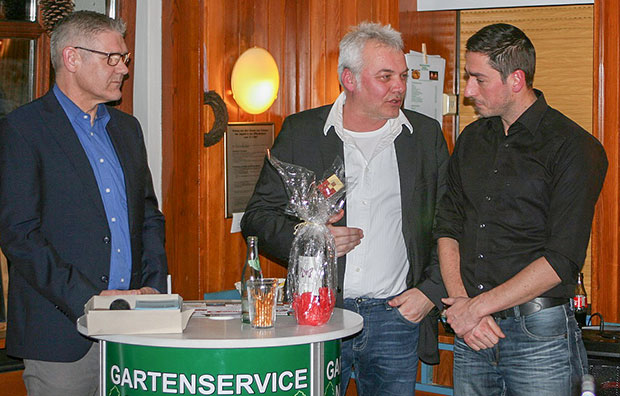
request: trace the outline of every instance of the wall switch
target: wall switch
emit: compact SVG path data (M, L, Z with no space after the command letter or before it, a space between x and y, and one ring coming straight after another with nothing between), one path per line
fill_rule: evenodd
M443 93L443 115L456 115L457 113L457 106L458 96L454 94L449 94Z

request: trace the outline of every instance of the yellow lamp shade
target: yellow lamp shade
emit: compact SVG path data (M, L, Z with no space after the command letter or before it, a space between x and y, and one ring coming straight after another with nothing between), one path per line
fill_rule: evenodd
M274 59L268 51L262 48L255 47L245 51L237 60L232 70L231 81L233 96L238 105L246 112L252 114L258 114L267 110L276 99L279 86L279 75L277 65Z

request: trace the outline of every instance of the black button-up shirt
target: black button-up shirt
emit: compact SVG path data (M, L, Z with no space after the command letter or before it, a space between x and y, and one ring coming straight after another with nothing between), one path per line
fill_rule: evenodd
M469 125L459 137L449 163L448 176L448 189L439 205L435 223L434 237L451 237L459 242L461 276L469 296L473 297L505 282L538 258L544 256L562 280L561 284L541 295L547 297L573 297L576 278L585 258L595 205L603 183L607 167L607 160L603 147L594 137L556 110L548 106L541 92L537 90L538 99L510 127L506 136L500 117L483 118Z

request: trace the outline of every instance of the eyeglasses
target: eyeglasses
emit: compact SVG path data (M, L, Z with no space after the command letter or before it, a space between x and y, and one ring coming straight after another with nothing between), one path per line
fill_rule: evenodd
M75 48L102 55L105 55L107 58L107 64L110 66L116 66L122 60L126 66L129 62L131 53L124 53L126 54L118 53L109 53L90 49L82 47L77 46L73 48Z

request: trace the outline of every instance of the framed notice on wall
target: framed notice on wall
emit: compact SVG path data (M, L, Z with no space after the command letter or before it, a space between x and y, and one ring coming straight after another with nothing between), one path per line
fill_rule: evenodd
M229 123L225 136L225 169L226 173L225 184L225 210L227 218L232 217L233 213L244 212L247 204L254 190L255 185L263 165L267 149L271 148L274 140L274 123Z
M417 0L417 11L455 10L491 8L517 7L540 6L583 4L593 4L595 0Z

